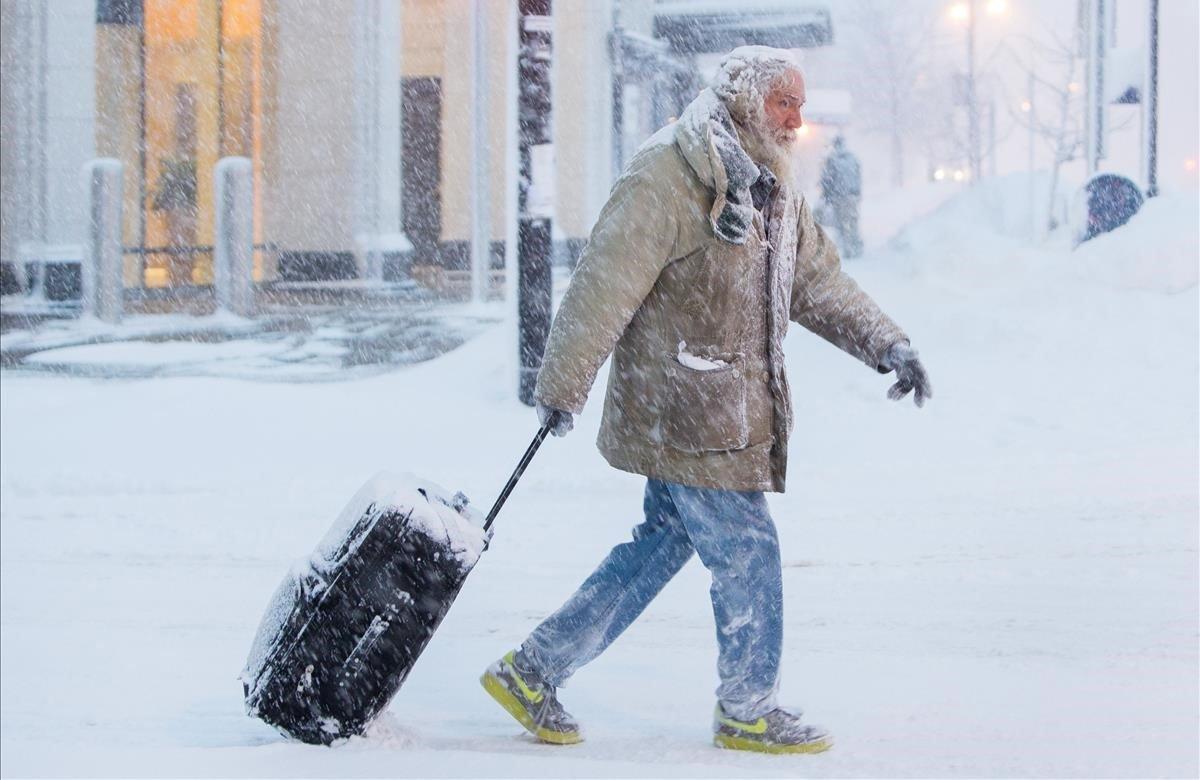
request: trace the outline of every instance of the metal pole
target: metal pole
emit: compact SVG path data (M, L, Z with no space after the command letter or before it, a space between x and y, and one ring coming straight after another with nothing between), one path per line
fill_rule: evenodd
M517 346L518 300L518 248L520 156L519 151L519 46L520 42L519 27L520 12L518 0L505 0L504 26L508 29L505 42L505 65L506 81L503 93L505 97L504 190L504 279L505 323L509 331L509 343ZM519 360L509 362L509 374L507 382L511 388L518 384Z
M1106 15L1105 6L1106 0L1091 0L1089 19L1088 54L1088 67L1087 136L1086 148L1087 156L1087 171L1089 176L1095 174L1099 168L1099 163L1105 153L1104 146L1105 126L1104 73L1106 49L1105 23Z
M975 32L977 0L969 0L966 38L967 54L967 72L966 97L968 117L968 160L972 181L978 181L982 174L979 115L976 97L975 50Z
M1158 114L1158 58L1159 4L1158 0L1149 0L1149 27L1147 85L1144 107L1144 117L1145 123L1144 132L1146 148L1145 153L1145 161L1147 197L1156 197L1159 193L1157 182L1157 136Z
M612 179L615 180L620 174L623 168L624 144L624 84L625 80L622 38L624 33L618 22L614 27L610 39L610 54L612 61L611 103L612 107Z
M48 45L48 4L40 4L38 10L38 20L39 34L37 45L38 72L37 81L37 139L37 209L36 216L38 228L35 234L42 245L46 242L48 234L47 228L49 216L48 205L49 176L47 96L50 88L47 75Z
M483 302L487 295L490 267L490 151L488 139L488 95L487 84L488 64L486 54L486 0L474 0L471 16L472 56L471 100L472 120L471 149L472 168L471 177L471 243L472 301Z
M1029 187L1028 199L1030 212L1030 234L1032 243L1036 243L1039 238L1036 198L1037 189L1036 184L1035 160L1036 138L1036 104L1035 99L1036 81L1033 70L1033 61L1031 57L1030 69L1027 81L1027 91L1029 104L1028 121L1028 165Z
M138 49L139 65L139 95L138 144L137 148L139 160L139 199L137 207L139 263L138 275L140 288L146 285L146 261L148 256L145 252L147 241L148 165L147 120L147 58L149 54L146 45L146 31L144 3L139 1L130 4L136 12L131 10L130 14L136 13L139 39Z
M989 175L993 177L997 176L996 142L995 97L991 97L988 106L988 132L989 136L988 145L988 161Z
M1097 58L1095 71L1096 85L1095 127L1096 131L1095 148L1097 163L1106 156L1105 143L1106 132L1105 121L1105 62L1107 50L1107 15L1106 6L1107 0L1097 0L1097 12L1096 19L1097 33L1095 42Z
M384 2L381 6L380 17L382 41L381 52L381 73L382 85L380 94L381 126L382 133L381 150L384 174L381 183L381 219L386 230L399 238L404 232L402 192L403 188L403 88L403 3ZM380 262L380 280L385 280L385 264ZM390 276L396 274L398 269L393 268Z
M552 31L551 0L519 0L519 110L520 178L518 204L518 304L519 398L525 404L534 406L534 391L550 327L551 293L552 205L549 201L553 185L553 152L551 143L551 81Z
M381 145L381 78L395 78L396 73L386 73L382 70L380 38L382 30L380 26L380 0L374 0L368 7L366 21L368 26L365 39L367 46L369 92L366 108L368 146L371 162L367 183L369 190L369 198L367 204L367 221L369 225L369 251L367 257L367 279L377 283L382 282L383 257L379 240L381 231L380 211L382 150Z
M530 444L486 517L483 527L484 532L490 531L496 517L536 453L553 428L557 420L556 412L539 430Z
M216 0L216 17L215 34L217 53L217 73L216 96L217 122L217 154L218 160L226 156L225 109L224 91L225 87L225 62L226 56L224 26L224 0ZM244 150L237 149L234 154Z

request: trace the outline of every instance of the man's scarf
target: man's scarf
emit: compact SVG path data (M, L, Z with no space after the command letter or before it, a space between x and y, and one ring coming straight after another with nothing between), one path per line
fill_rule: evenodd
M756 164L740 143L733 120L725 104L710 90L704 90L687 108L680 120L684 131L705 142L713 175L711 184L716 192L716 198L710 216L710 223L716 236L727 243L744 244L751 227L756 209L761 209L762 204L776 183L775 177L767 167Z

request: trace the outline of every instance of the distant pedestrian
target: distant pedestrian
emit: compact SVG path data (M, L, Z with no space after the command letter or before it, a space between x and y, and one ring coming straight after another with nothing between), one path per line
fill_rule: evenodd
M834 139L832 151L825 161L821 177L822 198L825 210L837 231L843 257L852 258L861 256L863 249L859 226L859 208L861 197L861 169L857 157L846 148L844 137L840 134Z

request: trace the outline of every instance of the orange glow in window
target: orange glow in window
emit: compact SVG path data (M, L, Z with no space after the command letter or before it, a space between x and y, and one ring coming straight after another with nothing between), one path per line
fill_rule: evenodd
M199 26L199 2L180 2L176 0L145 0L145 13L144 17L146 34L151 41L177 41L193 39L197 37Z
M222 34L229 39L255 37L259 34L261 14L261 0L224 0L222 7Z

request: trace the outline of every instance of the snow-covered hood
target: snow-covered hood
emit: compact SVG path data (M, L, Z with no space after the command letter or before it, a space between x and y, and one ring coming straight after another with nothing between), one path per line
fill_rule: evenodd
M685 108L675 126L675 142L699 180L714 192L714 200L709 213L709 220L716 235L723 240L737 244L743 243L753 212L749 189L763 172L741 145L732 116L722 100L710 88L706 88Z

